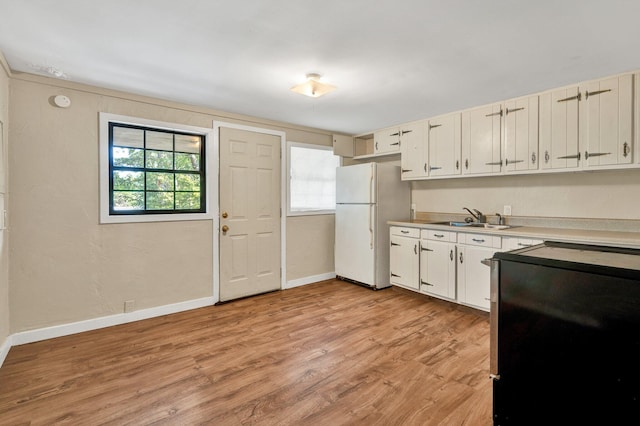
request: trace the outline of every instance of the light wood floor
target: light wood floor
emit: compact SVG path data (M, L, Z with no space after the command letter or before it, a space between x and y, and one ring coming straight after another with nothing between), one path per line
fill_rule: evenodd
M196 424L229 425L491 425L491 383L489 377L489 324L488 315L394 289L375 291L344 282L331 280L215 306L11 348L0 373L0 424L144 425L151 424L189 425Z

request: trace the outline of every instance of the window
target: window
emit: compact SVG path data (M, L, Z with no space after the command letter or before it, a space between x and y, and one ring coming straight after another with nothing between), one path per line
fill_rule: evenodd
M340 157L333 154L332 147L288 142L288 215L330 214L335 212L336 169L340 164Z
M206 169L207 163L207 135L212 130L135 119L101 114L101 222L129 222L167 220L184 220L210 218L208 214Z

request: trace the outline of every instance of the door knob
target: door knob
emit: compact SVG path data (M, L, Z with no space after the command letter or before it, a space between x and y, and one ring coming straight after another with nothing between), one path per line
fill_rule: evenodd
M226 225L223 225L222 228L221 227L223 233L226 233L229 229L230 228Z
M227 211L223 212L221 216L223 217L221 218L226 218L228 217L228 213L226 212Z

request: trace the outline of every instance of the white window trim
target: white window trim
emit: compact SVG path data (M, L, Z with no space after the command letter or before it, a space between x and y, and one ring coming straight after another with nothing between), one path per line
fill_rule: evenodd
M119 223L152 222L201 220L213 220L213 215L210 204L211 194L210 177L211 163L214 135L214 129L158 121L100 112L99 117L100 126L99 143L100 171L100 224ZM205 135L205 177L207 181L206 190L205 213L187 213L132 215L109 215L109 126L110 122L152 127L173 131L183 131Z
M315 210L295 211L291 211L291 196L290 187L291 177L290 173L291 167L291 157L290 153L291 147L299 147L313 149L332 151L334 147L329 146L288 141L287 144L286 179L287 183L286 190L286 199L287 207L286 205L287 216L299 216L322 215L331 215L335 214L335 209L331 210ZM342 162L342 158L340 158L340 166Z

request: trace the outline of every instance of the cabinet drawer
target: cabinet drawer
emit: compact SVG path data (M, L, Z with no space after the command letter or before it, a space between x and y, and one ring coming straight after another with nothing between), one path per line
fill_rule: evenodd
M543 240L537 239L533 239L513 237L507 237L503 239L503 243L502 248L507 251L518 249L535 245L540 244L544 241Z
M431 240L437 241L456 242L457 240L457 232L452 232L439 230L423 229L421 232L421 238Z
M420 236L420 228L403 227L391 226L390 231L391 235L406 236L404 237L419 238Z
M487 247L496 248L501 248L501 237L484 234L465 234L467 233L459 235L459 242L465 244L470 245Z

